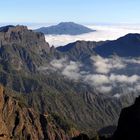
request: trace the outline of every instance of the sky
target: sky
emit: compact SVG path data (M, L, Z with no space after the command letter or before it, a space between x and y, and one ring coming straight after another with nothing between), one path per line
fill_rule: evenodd
M132 23L140 23L140 10L139 6L140 4L140 0L1 0L0 9L1 10L0 15L0 23L5 22L14 23L12 22L19 23L56 23L64 21L73 21L79 23Z

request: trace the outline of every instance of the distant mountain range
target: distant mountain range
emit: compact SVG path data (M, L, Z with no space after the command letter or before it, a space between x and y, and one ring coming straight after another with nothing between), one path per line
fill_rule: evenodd
M44 27L34 30L37 32L41 32L45 34L58 35L78 35L91 32L93 32L96 30L93 30L82 25L74 23L75 22L62 22L57 25L48 27Z

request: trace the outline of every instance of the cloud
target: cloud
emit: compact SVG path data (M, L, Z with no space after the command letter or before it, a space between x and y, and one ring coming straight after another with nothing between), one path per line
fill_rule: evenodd
M61 58L63 59L57 59L59 60L55 59L50 62L50 64L51 66L56 69L61 69L65 66L67 62L66 58Z
M110 40L114 40L129 33L140 33L140 25L130 25L124 24L126 25L101 25L87 26L95 30L97 31L95 32L87 33L85 34L72 36L70 35L47 35L45 36L47 43L48 41L50 45L54 45L55 47L60 46L66 45L66 44L77 41L77 40L94 41L101 41Z
M137 68L139 65L139 59L137 58L132 58L134 59L128 58L121 58L117 56L115 56L111 58L103 58L99 56L92 56L91 59L92 60L91 67L92 71L87 71L84 69L85 65L80 62L76 61L72 61L67 58L57 59L52 60L47 66L42 66L37 69L40 71L45 71L49 72L49 70L56 72L71 80L78 81L88 84L91 86L100 93L106 93L104 94L111 93L112 90L114 94L115 95L117 96L113 96L118 98L120 95L118 94L126 93L126 92L130 93L134 92L138 93L140 90L140 76L138 75L133 71L133 73L128 75L126 74L127 72L127 65L132 64L137 64ZM121 70L123 69L124 70L120 73L116 70ZM115 94L114 92L114 88L116 92ZM121 90L124 89L126 90Z
M112 58L104 58L98 55L96 56L92 56L91 59L93 62L93 66L94 64L97 73L102 73L107 74L108 73L113 69L118 69L116 70L123 69L124 69L126 65L127 64L124 64L122 60L121 61L120 57L115 56Z
M108 76L100 74L89 74L91 75L87 75L84 77L84 81L88 82L88 83L93 85L96 86L110 83Z
M129 76L123 75L119 75L111 74L109 78L111 82L115 82L124 83L129 83L131 84L136 83L139 79L140 81L140 76L136 75Z
M104 93L110 93L112 91L113 87L111 86L101 86L96 89L99 90L99 92Z
M120 94L116 93L118 94L113 95L113 97L118 98L122 97L121 96L121 94Z
M70 79L76 80L80 79L81 76L79 72L80 72L80 70L81 64L77 62L72 61L71 60L67 66L64 66L66 67L62 70L62 74Z
M140 64L140 58L126 58L128 59L123 58L123 61L127 63L134 64Z

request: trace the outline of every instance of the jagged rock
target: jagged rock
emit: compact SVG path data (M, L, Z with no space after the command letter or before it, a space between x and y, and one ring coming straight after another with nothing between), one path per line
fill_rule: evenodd
M22 26L16 25L18 26L8 26L2 27L2 29L0 31L0 57L2 62L1 63L6 67L8 64L11 65L10 71L12 67L13 69L14 70L19 71L23 70L26 71L28 70L33 72L40 63L42 63L43 59L43 55L49 56L50 48L49 44L45 41L45 36L41 33L36 33L31 30L28 30L26 26Z
M32 48L33 51L37 51L37 50L41 51L43 49L47 49L49 51L50 48L48 43L45 40L45 36L41 33L36 33L31 30L27 30L29 29L25 26L21 26L17 25L18 26L7 26L3 27L3 30L0 30L0 39L1 45L5 45L10 43L13 44L17 44L26 46L30 48Z
M52 117L49 114L45 115L40 114L36 112L31 108L27 108L24 104L20 103L20 102L12 97L5 95L4 91L3 86L0 85L0 140L10 140L8 139L15 140L57 140L69 140L70 138L70 136L63 130L59 127L59 125L54 122Z

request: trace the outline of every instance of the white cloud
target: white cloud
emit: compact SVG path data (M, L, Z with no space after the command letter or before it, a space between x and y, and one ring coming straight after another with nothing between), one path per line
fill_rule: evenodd
M93 65L95 66L97 74L98 73L102 73L107 74L108 73L113 69L117 69L117 70L125 68L126 64L124 64L122 60L121 61L120 57L115 56L112 58L104 58L100 56L96 55L98 56L92 56L91 59L93 61Z
M69 61L71 62L67 65L65 67L62 71L62 74L70 79L76 80L80 79L81 76L80 73L79 74L81 64L77 62L77 63L73 61Z
M51 66L57 69L62 69L66 63L67 62L66 58L61 58L63 59L57 59L59 60L55 59L50 62L50 64Z
M123 75L119 75L111 74L111 76L109 78L111 82L115 82L124 83L128 83L132 84L138 82L136 81L140 80L140 76L136 75L129 76Z
M116 94L112 97L119 98L121 97L121 94L117 94L119 93Z
M113 87L111 86L100 86L96 89L100 91L99 92L103 93L107 93L111 92Z
M92 74L85 76L84 82L85 81L92 85L96 86L100 85L107 84L110 82L108 76L100 74Z
M140 64L140 58L126 58L128 59L123 58L123 61L127 63L138 64Z

